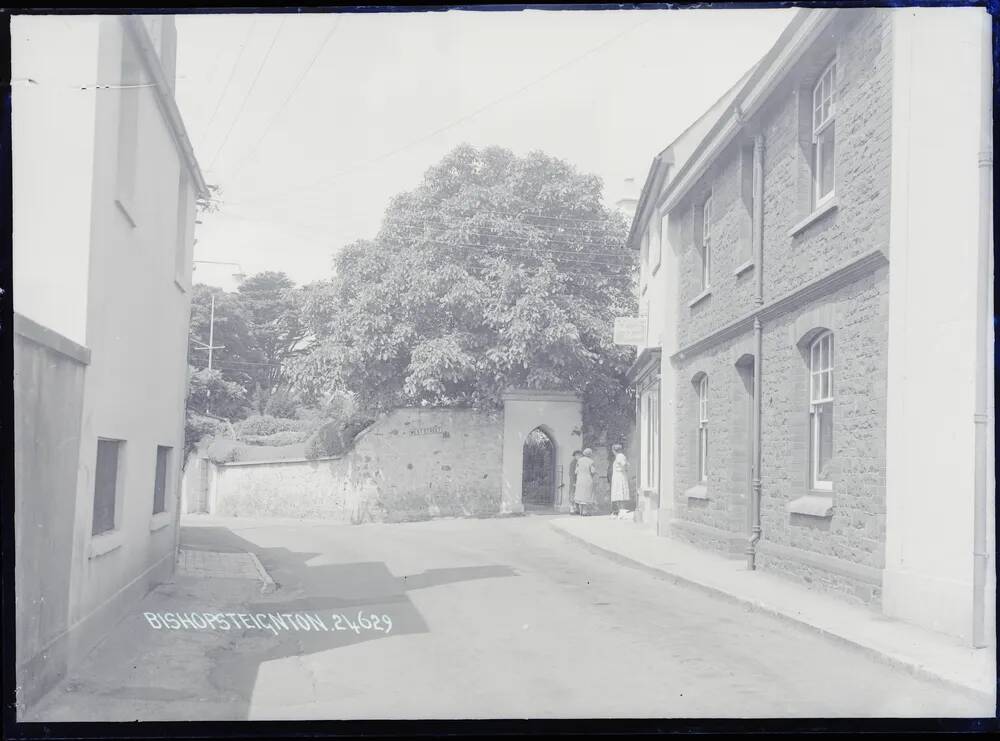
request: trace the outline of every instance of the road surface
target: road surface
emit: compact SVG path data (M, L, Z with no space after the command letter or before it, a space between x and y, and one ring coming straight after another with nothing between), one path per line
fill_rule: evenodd
M182 547L204 551L254 552L277 586L262 594L258 584L245 580L182 577L160 588L33 713L34 719L59 720L700 717L937 717L983 715L980 698L890 667L854 649L793 625L615 561L555 531L544 515L504 519L454 519L408 524L348 526L304 523L229 520L183 528ZM314 614L324 627L265 629L263 617L250 628L231 630L155 628L142 612L162 616L166 611L263 615Z

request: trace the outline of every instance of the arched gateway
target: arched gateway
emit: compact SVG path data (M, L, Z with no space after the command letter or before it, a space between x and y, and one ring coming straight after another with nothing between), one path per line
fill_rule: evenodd
M504 419L501 511L505 513L523 513L526 504L542 507L551 506L555 511L570 512L569 466L573 450L581 448L582 407L580 398L571 392L512 390L504 394Z

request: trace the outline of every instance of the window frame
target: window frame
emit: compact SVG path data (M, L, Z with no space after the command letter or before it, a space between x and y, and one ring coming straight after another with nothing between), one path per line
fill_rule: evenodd
M834 336L832 331L827 330L818 334L809 344L808 352L809 362L809 428L810 432L809 451L809 478L810 486L813 490L826 492L833 491L833 479L820 479L819 474L822 414L825 407L832 415L834 400ZM823 344L826 344L826 356L827 364L823 364Z
M153 498L152 515L155 516L169 511L167 494L170 488L172 455L173 457L173 446L157 445L154 467L154 475ZM165 453L163 459L162 482L160 478L161 464L161 452ZM157 495L161 496L161 509L157 509Z
M119 531L121 523L121 509L122 499L121 492L123 480L125 441L121 439L98 437L94 455L95 464L94 473L93 500L91 511L91 538L98 538L112 534ZM101 452L101 444L113 444L116 448L111 513L112 520L110 527L97 531L98 490Z
M707 456L708 448L708 375L702 375L698 382L698 482L707 482L708 476Z
M836 54L817 77L812 89L810 111L810 127L812 139L812 204L814 210L821 208L832 200L836 193L836 98L837 58ZM826 193L821 193L823 178L822 164L824 155L824 147L828 144L832 148L830 182L830 190ZM822 115L825 109L826 115Z
M711 190L701 204L700 212L701 222L701 278L701 291L708 291L711 286L711 252L712 248L711 217L713 195Z

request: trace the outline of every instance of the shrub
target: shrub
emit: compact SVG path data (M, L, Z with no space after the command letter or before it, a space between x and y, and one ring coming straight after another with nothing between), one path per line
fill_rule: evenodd
M255 415L236 423L235 427L241 438L256 436L267 436L284 432L299 431L307 428L302 420L279 418L269 415Z
M295 395L290 392L282 390L274 392L266 401L263 410L263 414L286 419L295 419L297 409L300 405L299 400Z
M220 434L222 430L222 424L214 419L196 414L188 409L185 422L184 465L188 458L198 447L202 440Z
M241 437L241 441L249 445L260 446L270 446L277 447L295 444L303 442L309 438L314 432L309 429L293 430L281 431L268 435L247 435Z
M225 439L219 439L214 441L207 447L206 456L214 462L220 464L238 461L240 458L240 444L236 441Z
M343 455L352 447L355 437L374 422L372 418L359 414L355 414L344 420L332 420L319 428L308 441L305 452L306 458L313 460L322 457L329 457Z

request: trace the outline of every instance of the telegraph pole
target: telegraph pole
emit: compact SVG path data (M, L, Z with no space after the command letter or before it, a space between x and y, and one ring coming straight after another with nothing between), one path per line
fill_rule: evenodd
M195 349L208 351L208 370L212 371L213 353L214 349L224 349L226 346L214 346L214 324L215 302L215 295L212 293L211 300L210 318L209 341L207 345L196 340L192 340L197 346ZM210 389L205 393L207 394L206 413L209 411L210 397Z

